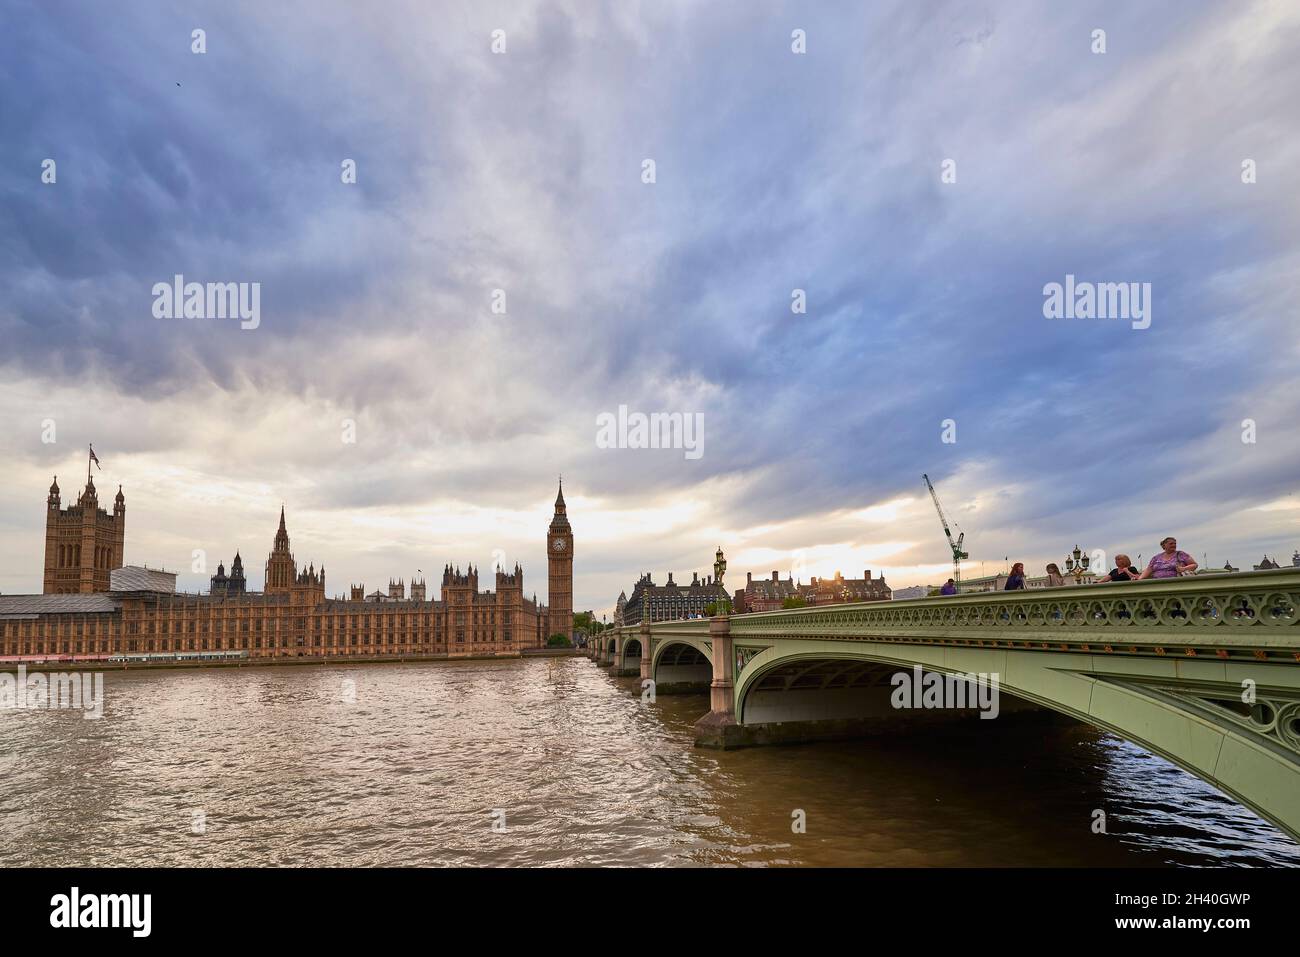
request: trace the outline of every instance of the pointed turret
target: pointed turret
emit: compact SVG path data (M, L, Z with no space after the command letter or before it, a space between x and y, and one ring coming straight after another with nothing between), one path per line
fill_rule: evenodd
M294 582L300 578L291 552L285 517L285 510L282 504L278 529L274 538L273 550L268 557L265 569L264 592L271 593L289 591Z
M284 505L282 505L278 529L274 539L274 551L288 553L290 545L286 525Z
M551 532L564 531L568 531L570 527L567 517L567 507L563 496L562 481L561 481L555 502L554 515L550 527Z

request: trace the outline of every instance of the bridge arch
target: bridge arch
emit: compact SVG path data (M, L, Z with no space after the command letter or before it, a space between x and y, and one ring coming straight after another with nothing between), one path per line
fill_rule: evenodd
M615 645L615 635L599 635L596 641L596 660L603 665L609 663L614 653Z
M650 673L657 686L680 687L699 686L706 689L713 677L712 649L704 639L682 636L673 636L652 643L653 650Z
M785 669L792 675L800 663L829 662L843 664L845 680L873 681L864 668L860 677L851 673L856 664L883 666L890 670L922 669L943 674L998 674L999 688L1016 698L1051 709L1114 734L1164 758L1228 794L1293 835L1300 834L1300 771L1295 746L1288 747L1287 733L1300 740L1300 693L1293 669L1281 664L1196 660L1102 657L1086 654L871 641L860 645L840 640L805 639L776 642L749 659L735 679L735 720L744 727L762 727L772 723L825 720L848 716L853 706L848 701L816 703L815 693L785 703L775 702L763 680ZM1274 701L1262 710L1259 723L1233 713L1232 702L1240 699L1243 678L1274 689Z

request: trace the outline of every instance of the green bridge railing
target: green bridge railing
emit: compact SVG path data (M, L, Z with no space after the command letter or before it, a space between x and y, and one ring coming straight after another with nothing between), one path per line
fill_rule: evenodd
M804 608L731 616L730 629L733 638L827 638L916 641L1038 649L1157 654L1214 655L1300 662L1300 568L1273 571L1213 574L1136 582L1082 585ZM657 621L650 626L654 640L675 636L707 637L708 620ZM635 637L640 626L630 625L621 629L626 637Z

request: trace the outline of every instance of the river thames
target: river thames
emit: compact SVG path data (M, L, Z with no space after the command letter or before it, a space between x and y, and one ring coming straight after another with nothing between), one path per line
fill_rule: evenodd
M1000 720L889 738L721 752L693 748L691 724L708 709L706 696L665 696L643 705L635 679L612 679L583 657L362 666L302 666L106 673L104 718L86 721L78 711L0 711L0 866L374 866L620 866L1018 866L1300 865L1300 847L1265 822L1182 770L1113 736L1063 720ZM1094 809L1105 810L1107 834L1093 833ZM806 833L791 830L801 811Z

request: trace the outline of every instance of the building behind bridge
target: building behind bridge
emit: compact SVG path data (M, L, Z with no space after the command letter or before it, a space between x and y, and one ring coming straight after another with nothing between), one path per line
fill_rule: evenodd
M711 575L702 580L697 573L693 573L691 584L685 585L675 582L671 571L664 585L655 585L650 573L644 573L634 586L631 596L624 600L621 610L621 622L626 625L639 624L643 619L652 622L705 616L709 606L728 601L729 597L724 587L714 582ZM615 620L619 621L620 610L616 607Z
M917 585L898 589L894 589L891 596L893 600L905 600L928 597L932 592L936 592L943 586L937 585Z
M780 610L789 599L802 599L805 604L812 606L891 600L892 592L883 577L873 577L871 570L865 570L862 579L847 579L837 570L833 578L812 577L807 584L794 581L793 575L782 581L778 572L773 570L770 579L754 579L752 573L747 573L745 587L735 592L735 611L739 613Z
M997 591L1003 591L1009 576L1009 572L1000 572L994 575L964 579L959 583L958 590L961 594ZM1064 585L1071 586L1078 584L1094 584L1099 577L1091 569L1084 573L1080 582L1076 582L1072 574L1064 574ZM1039 589L1051 587L1046 574L1037 576L1025 576L1025 589Z
M1256 571L1267 570L1276 570L1284 567L1275 558L1271 559L1265 554L1260 563L1253 565L1252 569ZM1291 563L1293 567L1300 567L1300 549L1293 553Z

